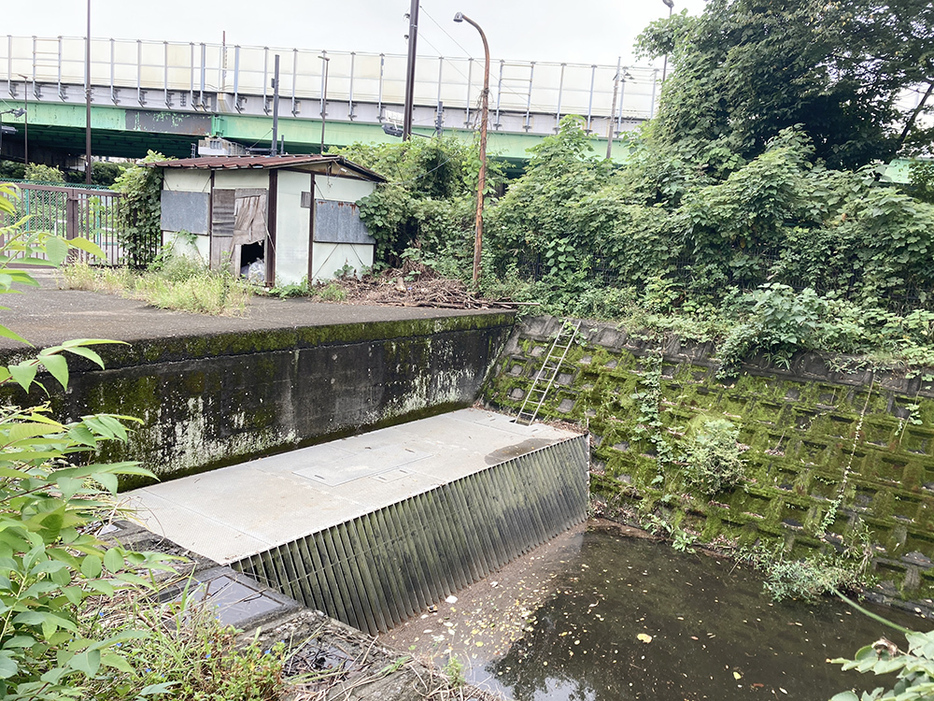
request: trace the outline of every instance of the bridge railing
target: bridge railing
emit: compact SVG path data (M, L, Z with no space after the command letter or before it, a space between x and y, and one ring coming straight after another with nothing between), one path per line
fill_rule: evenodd
M190 106L204 105L204 94L223 93L236 97L243 95L271 97L271 83L275 54L280 56L280 97L295 110L298 100L318 100L317 115L324 90L324 57L328 58L328 99L350 102L352 115L354 102L396 105L404 103L406 55L243 46L211 43L189 43L107 39L91 39L91 84L109 88L116 103L116 89L134 89L147 92L152 105L152 91L179 91L189 93ZM579 114L587 117L644 118L652 115L660 74L656 68L575 63L493 60L490 69L491 109L494 121L500 112L535 114ZM66 86L85 83L85 38L76 37L24 37L7 35L0 43L0 76L6 79L12 93L14 83L29 83L37 98L42 98L38 86L56 86L63 100ZM484 62L472 58L420 57L416 67L415 104L434 107L439 104L468 110L468 118L480 99ZM617 74L621 79L614 105L614 84Z
M121 243L121 223L119 208L123 196L119 193L104 189L45 185L17 182L21 195L14 203L16 210L13 215L0 213L0 227L8 226L28 216L24 226L24 231L47 231L68 239L83 237L96 243L105 253L107 260L101 261L80 251L74 251L71 260L83 260L98 264L117 265L123 262L123 251Z

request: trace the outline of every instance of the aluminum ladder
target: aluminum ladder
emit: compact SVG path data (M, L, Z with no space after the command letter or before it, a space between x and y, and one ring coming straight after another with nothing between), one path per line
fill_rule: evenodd
M533 383L522 404L515 421L520 424L529 425L534 422L554 383L560 369L581 326L581 320L577 320L573 323L569 320L565 319L550 348L541 367L534 377Z

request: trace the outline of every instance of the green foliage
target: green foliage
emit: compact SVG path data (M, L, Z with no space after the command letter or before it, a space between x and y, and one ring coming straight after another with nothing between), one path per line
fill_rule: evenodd
M31 181L47 184L63 184L65 181L64 173L57 167L36 163L31 163L25 167L25 179Z
M400 266L403 252L412 246L430 256L443 251L467 261L472 254L472 240L479 164L477 146L468 146L458 139L442 137L431 139L412 139L406 142L387 144L354 144L340 151L343 155L383 175L390 181L378 187L375 192L360 201L360 215L377 242L375 254L378 265ZM488 191L492 193L502 179L499 166L492 161L488 167Z
M455 657L451 656L443 669L443 672L449 685L456 689L464 687L466 683L463 663Z
M811 289L806 289L799 294L789 287L778 283L767 283L742 298L748 309L741 323L736 325L718 350L721 363L717 377L728 377L737 371L740 361L758 352L764 353L771 361L788 367L792 353L800 347L807 347L819 326L824 307L822 300Z
M591 149L581 118L564 117L557 134L546 138L531 150L531 158L525 174L513 184L488 215L486 228L488 245L495 250L494 266L498 268L516 260L528 263L534 260L540 265L542 277L554 276L559 282L574 272L587 269L592 252L587 231L581 225L578 209L580 199L596 192L605 185L612 166L589 156Z
M212 604L195 602L187 590L180 599L162 603L145 599L118 606L107 606L89 611L87 618L90 636L101 638L111 637L135 630L148 630L152 633L145 639L130 637L121 645L121 655L127 664L110 669L89 683L86 693L89 698L104 701L166 695L179 701L266 701L279 698L283 687L282 675L284 644L280 642L268 650L263 650L255 639L245 646L238 641L237 630L219 623Z
M845 691L835 695L830 701L913 701L934 698L934 631L925 633L905 631L908 647L905 651L900 650L896 644L883 637L871 645L861 648L852 659L838 658L831 661L842 666L843 671L855 670L861 673L872 673L877 676L895 674L897 680L891 689L879 687L859 695L852 691Z
M915 160L910 164L909 169L910 186L909 191L911 195L917 199L930 204L934 204L934 161L928 160Z
M654 447L659 479L664 475L666 466L674 460L673 448L665 436L663 423L659 411L661 396L662 358L660 353L647 356L644 360L644 373L640 381L640 390L629 397L637 402L638 414L633 437L637 440L647 439Z
M727 419L705 419L688 444L684 474L687 483L709 497L731 489L742 483L745 478L745 462L741 456L744 449L738 442L738 429Z
M899 97L905 90L934 80L932 53L934 42L934 9L924 0L847 0L829 5L818 0L795 0L778 5L760 0L711 0L698 18L679 15L652 23L638 40L642 53L654 56L668 55L675 68L663 88L659 113L650 130L660 145L677 145L694 152L696 160L716 170L729 166L730 153L749 159L761 154L767 142L781 130L799 124L815 143L818 156L834 166L851 167L890 157L904 144L926 137L917 115L932 107L922 102L919 109L900 105Z
M147 167L143 164L167 160L165 156L150 150L146 157L133 166L122 172L115 180L113 188L124 195L118 214L121 226L120 243L125 253L125 264L135 268L145 268L155 259L162 245L161 218L161 189L162 177L160 169Z
M0 157L0 182L7 180L26 180L25 165L23 164L8 160L3 160Z
M113 596L118 588L149 585L139 574L165 566L161 556L126 551L119 546L108 547L93 534L113 510L119 475L152 475L134 463L100 464L93 462L94 451L107 440L127 440L126 417L100 414L65 423L53 419L47 406L24 408L8 405L0 408L0 443L5 447L0 458L0 699L60 699L81 697L84 684L105 670L127 666L118 649L124 642L146 636L145 632L128 630L102 637L85 636L79 616L84 604L99 596ZM25 233L17 225L0 229L0 293L14 292L13 284L36 285L26 270L9 267L12 254L36 264L50 265L39 257L42 253L55 263L63 261L71 245L91 252L97 247L85 241L68 241L40 232ZM101 357L90 347L103 341L76 340L43 350L33 359L0 368L0 384L18 383L27 392L34 384L41 368L66 388L69 370L64 355L69 352L102 366ZM0 185L0 209L10 214L15 188ZM15 332L1 326L3 336L23 341Z

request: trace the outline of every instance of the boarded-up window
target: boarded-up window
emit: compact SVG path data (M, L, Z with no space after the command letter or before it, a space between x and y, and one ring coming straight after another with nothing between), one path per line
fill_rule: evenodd
M163 231L174 232L186 231L195 234L208 234L209 193L163 190L161 194L161 227Z
M231 189L216 189L213 191L212 214L212 235L215 237L228 237L233 235L234 223L234 211L236 191Z
M323 200L316 200L314 223L314 241L320 243L375 244L375 239L368 233L365 225L360 218L358 208L354 203Z

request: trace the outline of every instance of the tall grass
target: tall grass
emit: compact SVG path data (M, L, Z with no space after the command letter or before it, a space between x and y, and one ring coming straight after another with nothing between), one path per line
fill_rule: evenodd
M65 267L63 271L67 288L115 294L144 301L156 307L211 315L234 316L242 315L252 294L250 286L234 278L229 273L211 271L199 263L183 257L172 257L163 262L158 268L138 274L126 268L97 268L81 263Z
M209 599L200 603L187 586L178 598L162 603L152 599L125 595L103 601L101 608L88 608L82 621L90 638L102 639L125 632L148 631L146 636L131 634L121 643L122 663L102 667L81 691L87 701L137 701L149 697L182 701L270 701L281 698L286 686L283 680L284 645L280 642L265 651L256 640L244 643L234 628L221 624Z

